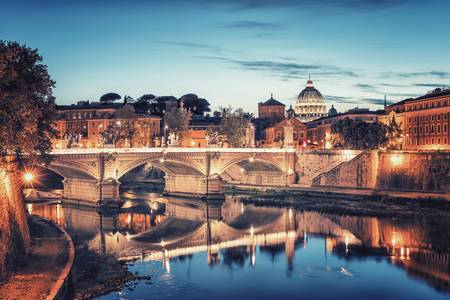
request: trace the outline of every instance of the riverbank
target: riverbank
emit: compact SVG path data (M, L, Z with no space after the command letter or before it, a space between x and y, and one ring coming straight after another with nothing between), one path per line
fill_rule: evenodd
M245 198L244 202L259 205L282 206L292 206L300 209L340 214L362 215L386 217L391 217L421 215L425 214L429 215L450 216L450 207L449 194L426 193L399 191L378 191L370 189L333 188L323 187L260 187L245 185L227 185L225 188L226 193L237 195L241 195Z
M51 222L34 216L29 218L29 225L31 238L32 242L31 247L31 253L17 269L15 273L5 282L0 287L0 299L8 300L11 299L45 299L59 290L58 286L63 283L61 280L66 280L60 276L64 275L67 263L70 262L70 243L63 232Z

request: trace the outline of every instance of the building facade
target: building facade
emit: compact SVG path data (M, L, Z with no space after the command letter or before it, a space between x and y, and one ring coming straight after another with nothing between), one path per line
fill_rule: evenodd
M362 121L370 123L374 122L378 122L380 117L384 115L384 110L373 111L363 108L355 108L351 109L344 113L338 113L334 110L335 111L331 111L329 115L307 123L308 128L307 131L307 143L308 147L327 149L331 148L332 145L329 143L328 138L331 133L331 129L333 124L341 120L349 119Z
M416 150L450 150L450 136L449 132L450 122L450 89L437 89L427 94L417 98L403 100L386 108L387 115L381 121L387 124L394 118L400 126L402 130L402 148Z
M296 104L295 108L295 112L300 121L305 122L313 121L313 120L327 116L326 106L322 95L314 86L313 82L310 78L307 82L306 88L299 93Z
M114 114L126 104L120 103L91 103L84 101L72 105L57 106L58 118L56 122L56 128L58 132L58 138L53 141L53 147L58 149L71 148L87 148L112 147L152 147L156 145L157 141L160 137L160 127L161 117L135 114L129 117L119 117Z
M275 122L277 122L284 119L285 117L285 105L279 101L273 98L273 95L270 96L272 97L264 102L260 102L258 105L258 118L264 120Z
M299 148L306 145L307 129L306 125L296 118L286 118L273 126L266 129L265 134L264 147L276 148L281 147L292 147ZM288 137L288 134L293 136Z

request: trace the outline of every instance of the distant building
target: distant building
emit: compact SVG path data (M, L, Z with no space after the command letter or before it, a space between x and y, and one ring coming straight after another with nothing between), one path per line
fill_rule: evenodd
M271 95L271 98L262 103L258 103L258 118L264 120L271 122L277 122L285 118L285 105L277 100L273 98L273 95Z
M379 120L388 125L394 117L397 124L399 124L403 132L402 145L403 149L431 150L436 149L450 149L450 89L442 89L438 88L425 95L412 99L406 99L387 107L385 116Z
M115 146L151 147L155 145L155 139L160 137L160 126L161 118L144 114L137 114L131 119L123 119L115 117L115 112L124 106L124 103L105 103L84 101L80 101L76 104L68 105L57 105L57 111L58 117L56 123L56 128L60 137L53 141L53 148L66 148L74 147L85 148L97 148L103 146L102 133L112 126L119 126L126 123L133 131L132 138L128 141L128 145L120 144Z
M314 88L313 81L309 78L305 89L301 91L297 98L295 109L296 114L300 121L307 122L323 117L327 115L326 109L326 105L324 103L324 99L322 95L318 90Z
M266 129L265 134L264 147L268 147L273 148L291 146L297 148L301 147L306 142L307 132L307 126L296 118L285 118L285 119L277 123L273 126ZM292 145L286 145L285 134L288 128L286 127L292 127Z
M374 111L364 108L357 108L351 109L344 113L338 113L333 105L329 112L329 115L315 120L307 123L308 128L307 131L307 145L310 147L326 148L330 148L332 146L327 143L327 138L331 131L332 124L336 123L337 121L347 119L358 120L370 123L374 122L378 122L379 117L385 115L383 110Z

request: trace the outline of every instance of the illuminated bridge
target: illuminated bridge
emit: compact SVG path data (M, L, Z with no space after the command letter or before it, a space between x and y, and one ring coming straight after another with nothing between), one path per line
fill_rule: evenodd
M131 148L97 149L73 149L55 150L51 153L53 160L48 168L64 177L64 197L70 199L77 199L96 203L103 200L113 200L118 199L120 178L129 172L143 165L149 164L165 173L165 192L189 195L211 195L221 193L223 182L238 182L248 184L261 185L284 186L295 182L296 162L296 156L295 149L224 148L172 148Z

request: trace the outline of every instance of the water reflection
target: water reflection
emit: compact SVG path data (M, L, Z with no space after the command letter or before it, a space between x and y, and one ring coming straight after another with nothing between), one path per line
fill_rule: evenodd
M188 199L153 197L149 199L135 199L127 201L122 209L115 212L101 212L91 209L55 203L51 204L27 204L29 212L52 220L65 228L72 236L76 243L86 243L91 249L104 253L112 253L122 258L137 259L142 262L158 261L167 274L171 272L171 264L191 259L197 253L206 253L205 263L211 267L219 266L233 270L247 267L258 268L258 259L264 257L273 263L278 262L282 257L285 262L287 276L293 276L296 267L295 256L301 249L308 249L311 238L322 237L323 242L322 253L326 260L328 256L333 256L346 260L388 259L389 263L405 270L407 274L443 291L450 291L450 272L448 228L448 220L420 218L404 219L380 219L375 217L343 216L285 208L261 207L246 205L237 197L226 197L225 201L211 201L207 202ZM343 267L326 267L318 269L297 270L309 276L322 272L329 272L345 277L354 276L353 272Z

